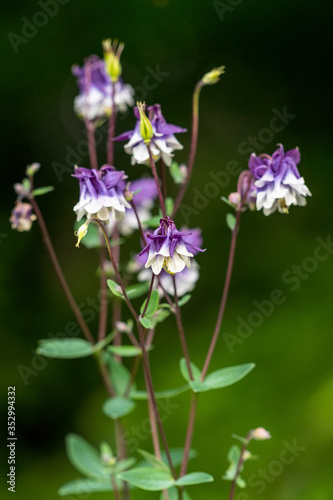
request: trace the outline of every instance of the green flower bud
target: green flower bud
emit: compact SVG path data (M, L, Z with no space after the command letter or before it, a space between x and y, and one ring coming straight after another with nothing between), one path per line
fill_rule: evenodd
M219 80L219 76L223 74L225 71L225 66L220 66L222 67L215 68L203 76L202 81L204 85L212 85L218 82Z
M140 123L139 128L140 134L143 139L145 144L149 144L151 140L153 137L153 128L151 123L145 113L145 103L137 102L137 107L140 114Z
M117 82L122 73L122 67L120 61L120 57L122 52L124 48L123 42L118 44L118 40L114 40L113 44L111 44L111 39L107 39L102 41L104 56L105 66L107 74L108 74L113 82Z

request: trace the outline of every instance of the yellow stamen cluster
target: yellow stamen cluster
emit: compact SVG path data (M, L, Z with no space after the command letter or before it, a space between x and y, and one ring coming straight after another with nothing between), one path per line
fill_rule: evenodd
M88 228L88 224L84 223L79 228L74 234L78 237L78 240L75 246L78 247L83 237L87 234Z

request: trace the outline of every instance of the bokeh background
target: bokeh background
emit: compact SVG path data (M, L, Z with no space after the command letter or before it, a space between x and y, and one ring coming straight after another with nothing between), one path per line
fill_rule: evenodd
M245 435L249 429L262 425L271 431L271 441L253 444L250 449L260 457L246 466L244 478L267 471L264 492L258 495L258 487L249 486L238 500L269 498L273 500L331 500L333 451L332 286L333 255L320 262L311 260L318 243L317 238L330 239L332 232L332 68L329 50L333 5L325 1L247 0L219 2L192 0L105 1L69 0L33 35L21 32L27 18L30 22L42 7L34 0L16 1L3 6L1 20L2 171L0 204L1 356L1 431L6 438L6 387L16 385L17 436L16 499L56 500L58 487L79 476L65 456L64 437L69 431L79 433L96 446L105 439L113 443L113 423L100 412L105 395L92 359L72 361L50 360L45 369L37 368L25 385L17 366L31 367L37 340L62 331L72 317L44 249L37 224L29 234L11 232L8 220L15 199L12 184L22 179L26 164L37 161L43 166L35 181L40 185L55 185L55 191L39 200L67 278L79 303L97 295L97 253L74 247L72 208L78 197L78 186L69 173L75 162L88 167L88 156L79 152L84 145L83 125L73 114L72 103L78 89L69 69L92 52L101 55L101 39L116 36L127 44L122 58L124 79L136 88L137 98L162 104L167 121L191 128L191 91L201 76L215 66L226 65L226 73L217 85L202 90L200 132L195 169L185 203L193 207L193 188L203 192L212 172L221 172L232 159L246 168L249 151L272 153L280 141L289 149L299 145L302 156L301 171L313 195L305 208L294 207L286 217L277 213L267 218L261 213L244 214L227 312L211 369L254 361L257 368L238 385L200 396L193 447L199 452L189 470L204 470L213 474L216 482L190 489L193 498L228 499L229 484L220 479L227 466L226 456L234 433ZM224 276L230 235L225 223L226 207L219 198L236 189L236 178L231 176L229 184L192 217L189 225L202 228L206 253L200 256L201 279L183 313L192 359L201 366L216 318ZM151 362L156 387L162 389L182 384L177 364L181 355L173 320L167 320L157 334ZM238 316L247 322L256 307L254 301L268 300L273 290L282 289L285 299L245 340L229 349L224 339L225 333L237 336ZM187 395L171 400L177 406L164 424L171 446L182 446L190 401ZM296 116L279 133L265 133L276 108ZM132 167L120 144L116 148L116 166L133 178L145 171L145 166ZM305 274L294 292L282 276L295 265ZM281 467L280 456L287 443L302 447L292 463ZM123 419L126 427L139 426L146 415L145 403L140 403L135 413ZM164 74L153 90L144 87L145 76L158 67ZM2 498L7 498L7 450L3 441ZM185 149L175 156L180 163L187 160L190 133L180 137ZM134 128L131 111L117 126L117 133ZM138 248L138 238L134 235L123 251L124 257ZM16 52L7 34L30 36L16 46ZM134 499L159 498L157 493L135 491ZM249 137L260 137L259 146L245 147ZM59 180L54 162L68 168ZM140 446L151 451L150 439L146 434ZM100 159L104 162L104 148L99 148ZM94 494L96 498L111 498L106 494Z

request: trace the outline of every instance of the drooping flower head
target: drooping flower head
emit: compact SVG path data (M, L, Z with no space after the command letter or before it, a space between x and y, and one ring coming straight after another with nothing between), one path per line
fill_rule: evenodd
M185 267L190 268L191 264L190 258L196 253L205 251L189 242L189 234L185 231L182 232L178 231L173 221L168 217L165 219L160 219L160 225L152 235L147 234L147 237L150 241L139 255L148 254L147 260L145 265L146 269L150 267L155 275L159 275L162 269L171 274L180 273Z
M120 77L112 84L110 76L106 73L105 62L96 55L93 55L85 59L83 67L76 65L72 67L72 74L77 77L77 81L79 88L79 94L74 101L74 109L77 114L84 119L95 121L110 116L112 109L112 96L113 92L112 87L114 84L115 105L118 111L125 112L128 106L134 106L134 101L133 97L134 91L130 85L125 85Z
M37 218L33 212L33 208L31 204L25 202L17 201L10 217L10 221L12 229L15 229L20 232L28 231L31 229L33 221Z
M179 133L183 133L187 131L186 129L167 123L161 112L161 106L158 104L148 107L148 118L152 127L152 136L149 144L155 161L161 158L168 167L172 164L173 151L183 149L183 147L176 138L174 134ZM140 164L149 164L149 154L148 147L140 132L140 126L141 118L139 109L135 106L134 113L137 120L134 130L126 132L115 138L116 141L130 140L124 147L126 153L132 155L131 161L133 165L137 163Z
M254 184L255 189L250 194L256 197L256 204L257 210L263 209L264 215L269 215L277 210L282 213L288 213L289 206L294 205L298 205L302 206L306 205L306 196L312 196L305 183L304 178L300 176L297 166L300 161L300 153L297 147L285 153L282 144L278 144L278 149L271 156L264 154L257 156L254 152L251 156L249 162L249 169L255 179Z
M102 220L108 221L111 214L112 218L120 219L124 217L125 209L131 207L124 197L125 183L127 177L123 171L117 171L113 166L105 165L100 170L94 169L89 169L81 167L75 167L75 173L71 175L79 180L80 184L80 199L73 209L76 213L78 222L85 214L88 217L95 215Z

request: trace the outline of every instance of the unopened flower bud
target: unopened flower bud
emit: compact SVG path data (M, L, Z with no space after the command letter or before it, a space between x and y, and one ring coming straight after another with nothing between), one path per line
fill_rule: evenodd
M78 247L83 237L87 234L88 228L88 224L84 223L79 228L74 234L78 237L78 240L75 246Z
M232 204L237 205L241 200L241 195L237 192L233 192L228 195L228 199Z
M250 437L251 439L260 440L266 440L271 438L271 436L269 432L264 428L262 427L260 427L255 429L250 432Z
M36 172L40 169L41 164L36 162L32 164L27 166L26 171L26 175L30 177L33 177Z
M140 114L140 121L139 128L140 134L143 139L145 144L149 144L154 134L152 125L145 113L145 103L139 102L137 102L137 107Z
M124 192L124 194L125 200L129 202L132 201L134 193L131 191L127 189Z
M9 218L11 225L12 229L15 229L20 232L29 231L32 226L32 222L38 218L33 213L33 208L31 204L22 202L17 202L12 212L10 219Z
M219 78L225 71L225 66L221 66L216 68L215 68L203 76L202 81L205 85L212 85L218 82L220 78Z
M107 443L103 442L102 442L100 446L101 458L102 462L110 466L114 466L116 462L116 458L113 455L111 448Z
M108 74L113 82L117 82L122 73L122 67L120 61L120 57L122 52L124 48L124 44L120 42L118 46L118 40L114 40L113 44L111 44L111 39L107 39L102 41L102 46L103 46L105 66L107 74Z

